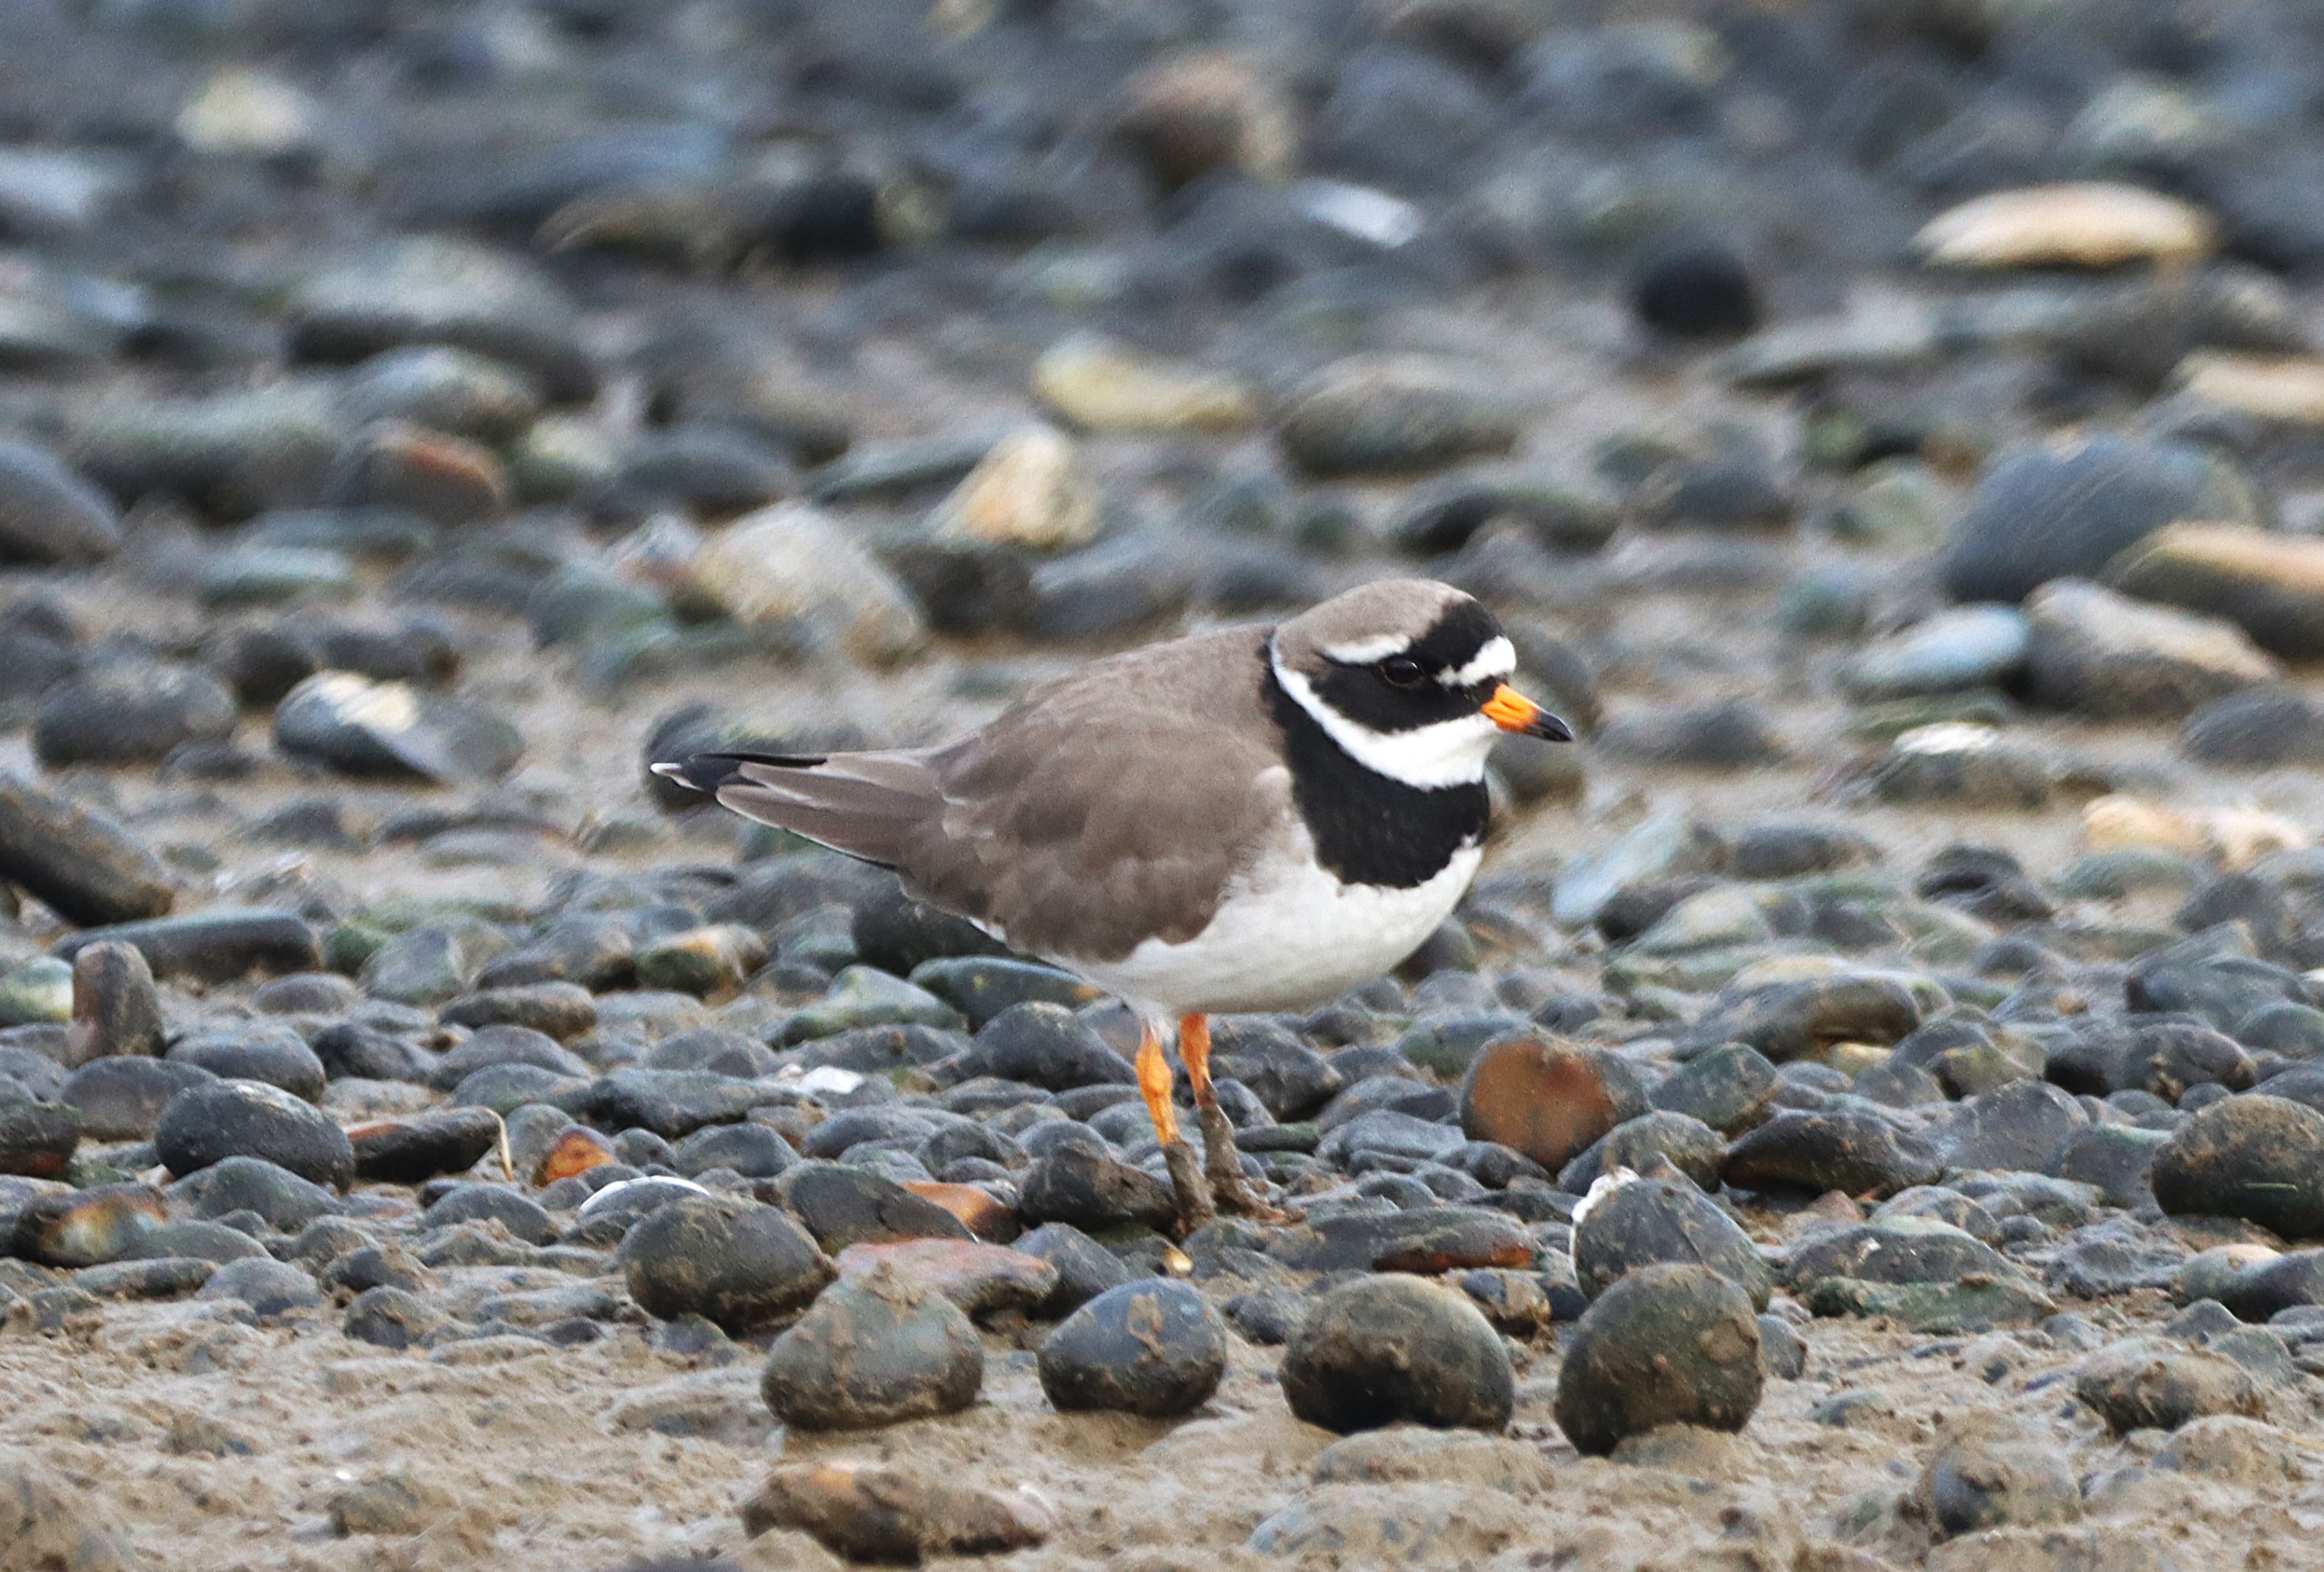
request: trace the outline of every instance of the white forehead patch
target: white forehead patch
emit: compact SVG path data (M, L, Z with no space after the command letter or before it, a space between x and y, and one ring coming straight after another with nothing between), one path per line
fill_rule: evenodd
M1324 648L1321 652L1325 658L1338 664L1358 666L1371 664L1408 649L1412 641L1406 636L1389 634Z
M1464 688L1489 679L1504 679L1515 672L1517 661L1513 647L1507 636L1496 636L1482 646L1471 660L1457 670L1440 674L1438 680L1448 688Z

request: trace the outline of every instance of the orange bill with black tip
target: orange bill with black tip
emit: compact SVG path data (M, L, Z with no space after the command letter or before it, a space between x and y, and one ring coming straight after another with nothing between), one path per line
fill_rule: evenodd
M1550 740L1572 741L1573 732L1566 722L1552 714L1507 684L1499 685L1482 707L1482 713L1502 730Z

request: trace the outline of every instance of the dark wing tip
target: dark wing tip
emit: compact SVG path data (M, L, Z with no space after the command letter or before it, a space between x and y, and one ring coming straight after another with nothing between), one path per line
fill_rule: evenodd
M682 760L654 762L650 768L654 774L678 781L698 791L712 795L740 778L742 765L752 764L787 768L811 768L825 763L827 756L791 756L753 752L707 752L694 754Z

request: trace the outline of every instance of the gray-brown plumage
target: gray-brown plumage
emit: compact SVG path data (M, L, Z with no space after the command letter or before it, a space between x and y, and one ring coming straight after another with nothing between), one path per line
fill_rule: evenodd
M1118 655L1032 689L982 731L936 749L848 753L809 769L743 762L715 790L723 805L893 869L914 897L991 927L1022 951L1107 961L1121 959L1148 936L1182 942L1207 926L1231 877L1262 849L1289 808L1289 784L1260 697L1267 629L1241 627Z

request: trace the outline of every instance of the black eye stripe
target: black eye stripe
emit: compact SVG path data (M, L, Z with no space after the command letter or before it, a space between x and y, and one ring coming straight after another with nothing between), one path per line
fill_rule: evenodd
M1317 696L1334 712L1368 730L1384 734L1406 731L1476 714L1492 691L1492 684L1473 685L1466 688L1448 688L1427 679L1414 687L1394 687L1381 679L1376 666L1334 665L1312 683Z

